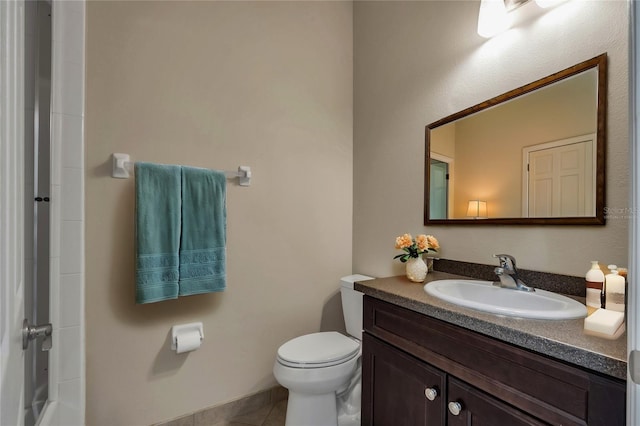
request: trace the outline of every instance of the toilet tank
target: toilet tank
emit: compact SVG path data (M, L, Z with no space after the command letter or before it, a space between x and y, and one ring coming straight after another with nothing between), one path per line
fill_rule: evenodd
M375 278L359 274L355 274L341 278L341 295L343 311L345 322L346 330L348 334L360 340L362 339L363 309L363 293L354 290L354 283L357 281L362 281L374 279Z

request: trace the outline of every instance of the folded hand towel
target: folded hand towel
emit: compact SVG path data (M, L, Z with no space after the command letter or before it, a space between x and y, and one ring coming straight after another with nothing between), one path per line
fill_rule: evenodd
M137 162L135 166L136 222L136 303L148 303L177 298L178 294L179 254L181 214L181 167Z
M183 296L211 292L223 291L226 286L226 178L223 172L212 170L188 167L182 167L182 225L180 247L180 270L179 295Z

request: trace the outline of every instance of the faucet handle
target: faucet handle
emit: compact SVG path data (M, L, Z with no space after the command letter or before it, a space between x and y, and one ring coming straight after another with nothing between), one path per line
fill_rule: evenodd
M498 258L500 262L500 266L504 268L507 268L508 270L515 271L516 267L516 261L514 257L510 255L506 254L494 254L493 256L494 258Z

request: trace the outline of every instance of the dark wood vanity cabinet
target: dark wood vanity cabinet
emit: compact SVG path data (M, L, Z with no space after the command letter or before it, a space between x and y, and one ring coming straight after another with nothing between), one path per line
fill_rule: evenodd
M362 410L362 425L436 425L445 424L445 408L442 394L446 389L446 374L439 370L365 333L363 340L363 401L367 401L368 410ZM368 374L364 373L365 367Z
M626 385L625 381L596 374L386 302L365 295L364 314L362 400L362 424L380 426L447 425L567 425L612 426L625 424Z

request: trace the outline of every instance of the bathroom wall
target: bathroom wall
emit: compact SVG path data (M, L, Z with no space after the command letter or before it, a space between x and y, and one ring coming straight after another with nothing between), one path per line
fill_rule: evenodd
M352 171L353 94L352 7L351 2L93 2L87 2L86 95L86 399L86 425L142 425L167 420L274 386L272 368L276 350L284 341L300 334L343 327L338 294L339 278L352 272ZM110 155L114 152L128 152L134 160L233 170L240 165L252 166L253 179L250 187L241 187L229 181L227 197L228 230L227 251L228 289L222 293L195 296L148 305L134 304L134 179L120 180L110 178ZM204 322L205 341L199 350L180 356L169 350L170 326L194 321Z
M628 150L628 3L624 1L570 1L544 13L533 1L514 11L516 25L505 34L488 41L476 34L479 1L393 2L354 2L354 271L379 276L403 274L403 265L393 259L395 237L406 232L433 234L439 238L444 258L481 263L493 263L492 253L503 252L513 254L522 268L573 275L584 275L590 260L627 265L628 242L627 197L629 183ZM424 125L605 52L609 56L606 203L610 213L605 227L571 226L423 226Z

